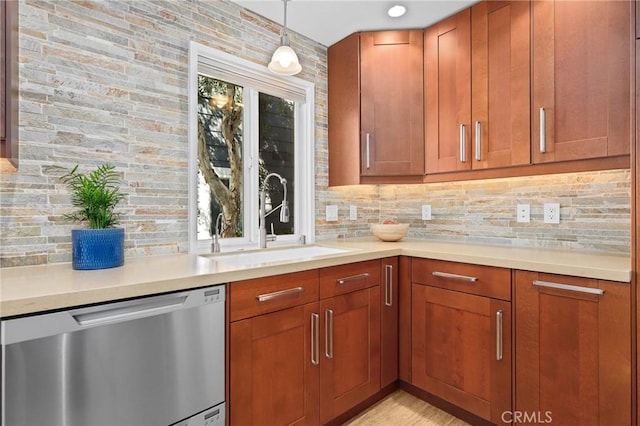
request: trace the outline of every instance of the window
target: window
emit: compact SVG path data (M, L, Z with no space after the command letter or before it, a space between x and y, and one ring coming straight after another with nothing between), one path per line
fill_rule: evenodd
M271 74L266 68L193 42L190 46L189 127L190 154L189 163L189 223L191 252L207 252L211 250L211 235L219 218L222 250L257 247L258 241L259 191L262 187L265 191L266 231L278 235L275 244L289 244L314 240L314 163L313 158L314 108L314 84L292 77L278 77ZM288 221L281 221L279 212L285 200L290 215ZM274 172L286 179L285 186L276 177L264 182L265 176Z

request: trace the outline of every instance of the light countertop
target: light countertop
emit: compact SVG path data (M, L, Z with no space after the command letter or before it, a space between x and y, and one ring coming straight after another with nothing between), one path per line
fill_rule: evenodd
M210 258L191 254L181 254L127 258L123 267L90 271L73 270L70 263L0 269L0 317L7 317L108 301L142 296L299 271L400 255L468 263L615 281L626 283L631 281L631 256L625 256L573 251L440 242L409 239L394 243L387 243L369 238L327 242L323 241L317 245L346 249L343 253L327 255L313 258L271 262L244 267L234 266L216 261L214 256Z

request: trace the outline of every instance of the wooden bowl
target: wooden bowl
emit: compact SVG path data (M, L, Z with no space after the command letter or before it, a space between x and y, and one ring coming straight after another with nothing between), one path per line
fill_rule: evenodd
M405 237L408 231L409 224L397 224L371 224L371 229L374 235L383 241L392 242L397 241Z

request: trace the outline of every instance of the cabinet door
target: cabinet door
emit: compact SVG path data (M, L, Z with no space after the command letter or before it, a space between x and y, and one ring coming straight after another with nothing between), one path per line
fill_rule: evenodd
M511 303L474 295L416 284L412 284L412 383L426 391L496 424L502 424L501 414L511 410Z
M319 326L318 303L312 303L231 323L230 328L230 397L229 405L231 425L317 425L319 420L318 408L319 370L317 364L319 356L318 337Z
M533 1L532 75L533 159L535 163L593 158L629 154L631 135L631 76L633 53L631 48L633 11L633 2L625 1Z
M374 394L380 390L380 287L372 287L320 301L321 322L320 327L321 345L322 349L320 365L320 419L323 424L341 414Z
M360 42L359 34L355 33L327 48L328 88L328 142L329 186L360 184L360 62L359 58Z
M554 424L571 425L631 425L631 339L630 284L517 271L515 287L515 333L517 337L515 347L515 410L527 413L541 413ZM558 288L557 284L573 286ZM591 292L600 289L602 294Z
M399 294L398 277L399 279L398 261L397 257L382 259L381 272L382 280L381 287L381 388L394 383L398 378L399 336L398 329L399 315L398 298Z
M434 25L425 30L425 124L426 174L471 169L470 148L471 94L470 9L466 9L461 12Z
M366 176L400 176L413 175L422 176L424 172L423 94L423 78L422 74L423 54L423 33L420 29L409 31L388 31L368 33L362 33L360 37L361 55L361 128L362 146L361 175Z
M472 72L472 168L479 169L530 164L530 61L529 57L530 7L529 2L521 1L483 1L471 8Z

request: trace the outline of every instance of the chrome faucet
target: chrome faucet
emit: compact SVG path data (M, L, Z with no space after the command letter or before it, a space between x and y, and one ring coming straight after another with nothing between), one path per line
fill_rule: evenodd
M211 233L212 235L212 253L218 253L221 251L220 246L220 230L221 220L224 216L222 212L218 214L214 227L214 228Z
M280 222L285 223L289 223L289 208L287 200L287 180L277 173L270 173L265 178L260 191L259 206L259 248L266 248L267 240L271 241L275 241L275 234L270 235L267 239L265 220L267 217L278 209L280 209ZM267 183L270 177L278 177L282 186L284 194L282 203L268 212L265 212L266 190Z

